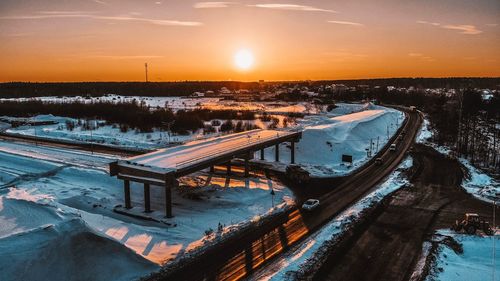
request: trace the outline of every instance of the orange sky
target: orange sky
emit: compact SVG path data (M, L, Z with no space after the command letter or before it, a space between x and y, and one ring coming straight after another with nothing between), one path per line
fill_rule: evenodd
M22 1L2 0L0 4L0 81L144 81L144 63L148 61L150 81L197 80L272 80L335 79L415 76L433 77L454 76L500 76L500 1L441 0L431 1L369 0L333 1L248 1L214 2L185 1L91 0L56 1L28 0ZM254 66L245 72L236 68L233 59L234 53L243 48L251 50L255 58Z

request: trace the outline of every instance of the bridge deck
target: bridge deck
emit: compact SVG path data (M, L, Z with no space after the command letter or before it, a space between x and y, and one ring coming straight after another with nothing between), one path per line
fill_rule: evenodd
M301 132L296 132L259 129L245 132L239 133L187 143L187 144L161 150L127 159L126 163L139 169L145 169L152 168L161 169L166 173L187 171L192 166L197 166L200 164L219 160L231 156L235 156L250 150L254 151L297 137Z

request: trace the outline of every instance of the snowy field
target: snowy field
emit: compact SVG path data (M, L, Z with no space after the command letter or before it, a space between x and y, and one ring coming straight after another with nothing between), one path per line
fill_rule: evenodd
M52 121L58 123L53 125L33 126L22 126L15 128L11 128L3 127L7 133L29 136L35 136L41 138L62 140L80 143L97 143L110 146L132 149L157 149L174 144L203 139L221 135L221 133L217 133L204 134L201 129L188 135L183 135L173 134L167 131L155 130L149 133L141 133L134 130L129 130L126 132L121 132L119 126L107 125L102 125L96 126L95 123L103 121L91 121L91 127L98 127L92 130L84 130L82 126L77 126L72 130L66 129L66 121L72 122L77 124L78 120L71 118L48 115L40 115L30 118L34 121ZM365 110L376 107L368 104L338 104L338 107L329 112L308 103L296 104L298 105L279 106L275 103L273 103L274 108L269 105L260 104L271 116L280 120L277 127L282 129L284 116L279 114L290 112L311 113L303 118L297 120L297 123L288 123L289 129L302 129L306 127L323 124L330 124L336 121L330 118ZM259 119L242 122L258 126L265 129L273 122L264 122ZM232 109L236 110L242 107L248 106L248 103L242 103L230 102L225 109ZM389 128L385 127L377 132L377 136L387 136L387 129L392 133L397 124L395 124ZM363 145L370 140L359 140L359 136L355 141L357 145ZM200 101L197 99L162 98L157 99L174 99ZM225 120L217 120L222 124ZM233 120L234 124L238 120ZM205 123L210 125L210 121Z
M253 280L286 280L295 273L300 271L303 267L315 262L316 255L321 254L322 249L326 244L331 243L344 231L349 224L358 219L363 210L374 205L381 201L384 197L407 184L408 181L401 173L412 166L413 162L411 158L406 158L390 176L372 192L341 213L330 222L311 235L303 242L275 260L268 266L256 272L250 279Z
M437 257L429 275L427 276L426 281L475 281L496 280L500 280L500 264L494 259L500 257L500 233L497 232L495 236L486 236L459 234L446 230L440 230L433 238L434 241L443 241L445 237L450 237L460 244L464 253L458 253L446 245L441 243L439 244Z
M302 164L313 176L339 176L351 173L370 159L374 155L383 148L388 141L397 131L404 121L404 113L393 109L370 104L362 105L351 105L343 104L328 114L309 116L298 122L297 128L303 130L302 140L296 144L296 162ZM284 163L290 163L290 150L285 143L280 146L281 155L279 160ZM351 155L353 159L353 165L347 165L341 161L343 154ZM266 159L274 159L274 147L266 149Z
M46 102L56 102L63 103L74 102L89 103L102 101L103 102L136 102L153 108L162 107L168 107L174 111L183 110L189 110L201 108L224 110L247 110L274 113L294 113L315 114L324 110L324 106L317 106L307 102L292 103L279 101L271 102L239 102L231 100L224 100L220 98L199 98L177 97L154 97L108 95L99 97L83 97L79 96L65 97L50 97L20 98L0 99L0 101L21 101L38 100Z
M270 194L271 187L275 192L274 203L282 207L293 203L291 192L283 186L269 179L258 177L243 179L235 177L215 176L207 180L205 173L199 173L189 178L182 179L180 189L173 192L173 205L174 218L166 223L140 220L117 214L111 210L123 202L122 183L106 174L106 165L114 157L81 152L75 153L63 150L51 151L47 148L0 142L0 253L0 280L75 280L76 275L78 280L133 280L159 268L160 264L174 259L211 242L215 237L206 235L205 231L218 228L219 223L224 225L224 233L232 231L271 210L273 204ZM163 189L152 186L152 209L163 214ZM142 186L131 184L133 209L143 209ZM196 189L182 184L199 185Z

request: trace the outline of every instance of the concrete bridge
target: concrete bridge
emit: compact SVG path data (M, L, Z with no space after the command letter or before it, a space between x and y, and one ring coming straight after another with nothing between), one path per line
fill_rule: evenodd
M131 208L130 191L130 181L144 184L144 199L146 212L151 212L150 203L150 185L163 186L165 190L165 212L167 217L172 217L171 188L178 184L177 179L178 178L203 169L210 168L212 172L214 165L226 164L229 174L231 170L230 162L234 158L241 158L245 160L245 176L249 176L249 162L254 156L255 152L260 151L260 158L264 161L264 149L275 145L275 161L279 161L279 144L285 142L291 142L291 163L295 163L295 143L301 139L302 132L257 129L250 131L190 142L186 144L149 153L110 163L110 176L116 176L124 181L125 208Z

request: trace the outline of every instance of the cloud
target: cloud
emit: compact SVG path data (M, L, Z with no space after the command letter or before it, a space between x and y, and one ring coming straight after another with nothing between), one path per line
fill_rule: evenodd
M440 27L442 27L442 28L455 30L459 30L461 34L472 35L476 35L481 33L484 31L479 30L473 25L445 25Z
M162 58L163 58L163 56L151 55L91 55L86 57L89 58L104 59L123 60L142 59Z
M420 53L409 53L408 56L413 57L421 57L424 55Z
M233 4L237 4L234 2L198 2L194 4L193 7L197 9L218 8L226 8Z
M326 22L334 24L346 25L362 27L364 26L364 24L358 23L357 22L343 21L341 21L331 20Z
M320 12L337 13L336 11L332 10L319 8L311 6L302 5L290 4L257 4L253 5L248 5L246 6L261 8L273 9L286 10L297 11L316 12Z
M83 18L90 19L111 21L126 22L139 22L152 24L156 25L167 26L185 26L190 27L204 25L200 22L190 21L169 20L159 19L152 19L139 17L123 16L106 16L96 15L89 13L82 13L66 11L62 12L52 11L46 11L38 14L33 15L17 16L10 16L0 17L0 20L38 20L47 19L70 18Z
M37 12L37 14L48 15L74 15L91 14L95 14L98 12L90 11L63 11L55 10L53 11L41 11Z
M496 27L499 25L496 23L488 23L484 25L486 25L487 26L492 27Z
M462 31L459 33L467 35L476 35L484 32L482 31L477 29L476 26L472 25L453 25L445 24L445 25L435 22L431 22L419 20L418 19L417 23L422 24L438 27L445 29L455 30Z
M343 49L340 49L336 50L322 53L323 57L324 55L326 57L324 58L330 62L339 62L358 61L362 61L369 57L367 54L359 53L353 53L347 50Z
M94 2L98 4L109 6L110 5L106 2L99 0L92 0L92 2Z
M441 24L437 22L427 22L429 21L418 20L417 23L421 24L425 24L433 26L440 26Z
M412 53L408 53L408 56L413 58L429 62L433 62L436 60L433 57L427 56L421 53L410 52Z

